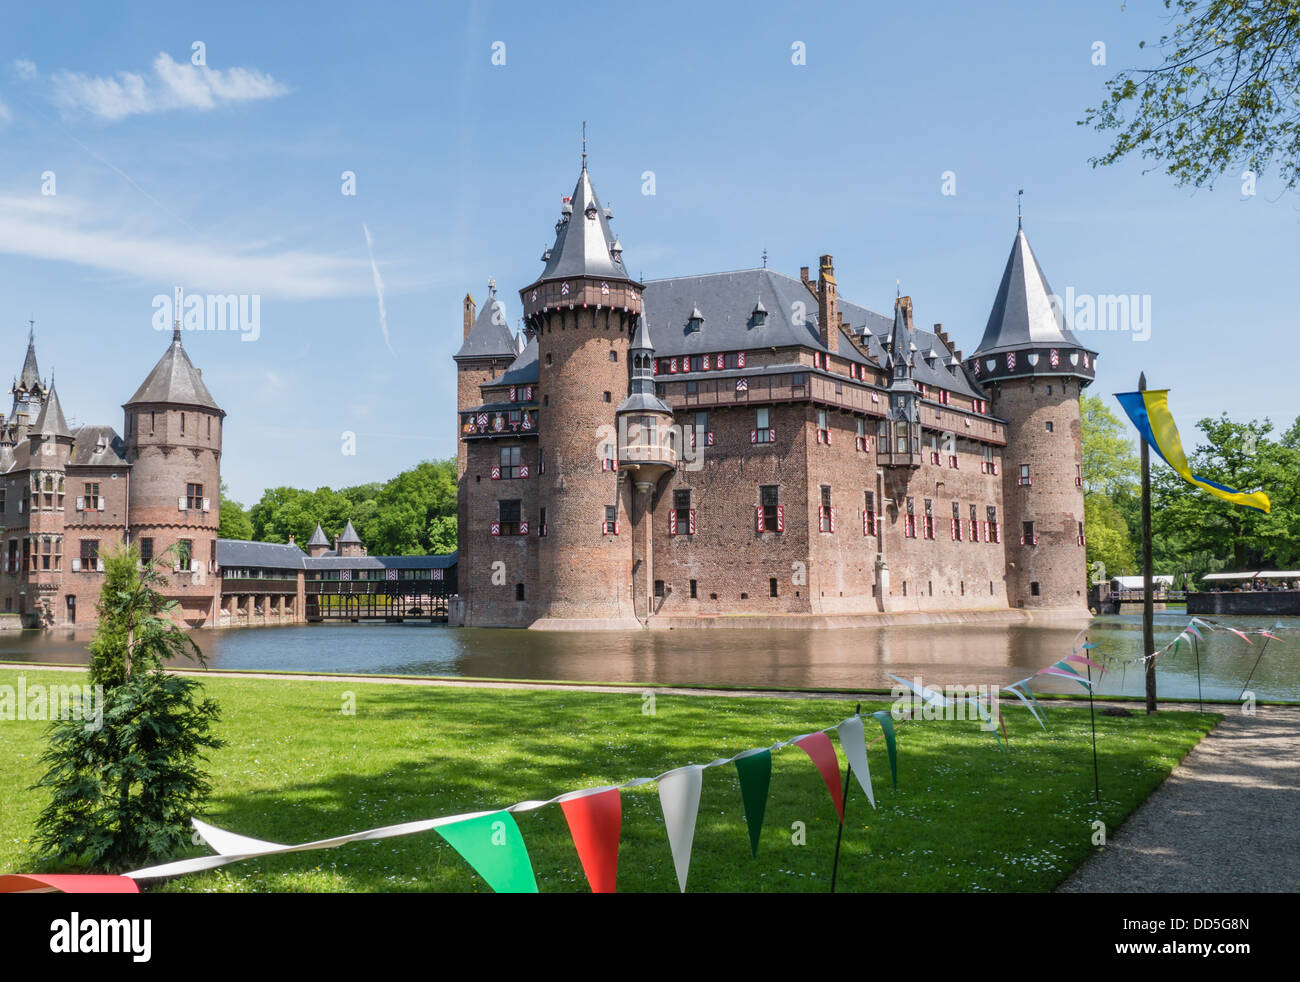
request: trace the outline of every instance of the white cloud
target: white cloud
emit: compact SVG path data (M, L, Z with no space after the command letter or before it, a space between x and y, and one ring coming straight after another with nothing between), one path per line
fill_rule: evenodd
M366 289L366 262L302 249L248 250L244 243L213 243L138 230L134 220L98 214L75 197L60 194L57 198L28 196L0 197L0 253L69 262L136 280L155 288L158 283L179 283L196 292L260 294L265 297L301 300L362 295Z
M0 124L11 122L12 117L10 112L3 100L0 100Z
M268 74L253 69L236 67L225 70L177 62L164 52L155 57L152 76L120 71L116 76L89 76L73 72L58 72L51 77L55 102L68 112L85 112L106 121L117 121L132 115L183 109L208 111L222 105L275 98L287 93L289 88ZM35 75L35 65L19 62L14 65L21 75L20 63L30 66L31 77Z
M390 342L387 321L383 282L374 258L372 237L367 227L363 222L363 230L367 245L374 286L377 294L379 315L381 331L386 345L391 353L394 353Z
M35 63L27 59L16 59L12 65L15 75L22 80L30 80L35 78L37 74L37 69Z

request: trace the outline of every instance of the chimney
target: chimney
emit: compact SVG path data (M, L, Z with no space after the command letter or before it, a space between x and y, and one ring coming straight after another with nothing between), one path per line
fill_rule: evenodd
M909 331L914 330L913 315L913 306L910 296L899 297L898 303L903 312L904 322Z
M294 534L290 533L288 539L288 545L295 545L295 538Z
M333 540L333 550L336 556L338 555L339 543L339 537L336 533Z
M822 342L831 353L838 353L839 326L840 321L832 256L827 254L820 257L817 287L819 332Z
M801 282L816 296L816 287L810 282L809 267L805 266L801 267L800 274Z
M463 332L464 339L468 339L470 333L476 317L476 305L472 296L467 293L464 299Z

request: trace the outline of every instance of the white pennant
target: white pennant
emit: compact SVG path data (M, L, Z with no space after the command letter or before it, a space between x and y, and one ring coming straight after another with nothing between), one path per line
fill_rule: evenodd
M691 851L702 787L702 767L698 765L688 765L661 776L658 781L658 791L680 890L684 893L689 869Z
M868 763L863 720L856 716L840 722L837 729L839 740L854 774L873 808L875 804Z

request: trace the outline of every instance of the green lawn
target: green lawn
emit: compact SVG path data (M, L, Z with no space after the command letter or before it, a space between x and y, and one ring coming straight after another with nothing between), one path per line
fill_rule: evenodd
M643 715L640 695L466 689L374 684L213 678L204 683L223 708L219 733L230 744L211 758L214 793L205 820L256 838L292 843L409 820L490 808L699 763L833 724L852 712L853 702L658 696L655 715ZM871 810L856 782L849 795L838 889L856 891L1048 891L1091 852L1094 819L1113 829L1217 721L1214 714L1163 712L1157 716L1097 717L1103 802L1094 804L1087 705L1050 706L1051 728L1044 734L1021 707L1006 707L1010 753L970 721L922 721L899 723L899 789L891 790L883 741L869 748L878 808ZM771 790L758 857L751 858L734 767L706 770L688 890L692 891L827 891L837 828L835 810L816 770L804 752L792 747L774 753ZM451 848L433 832L334 849L247 861L153 887L176 891L469 891L488 889ZM30 833L44 798L29 788L40 775L36 758L44 744L44 724L0 720L0 873L32 868ZM619 890L675 891L677 887L654 784L624 792ZM516 815L543 893L588 889L558 806ZM31 670L26 682L71 684L77 675ZM356 715L341 715L344 691L356 693ZM795 822L806 825L806 845L791 841ZM18 672L0 672L0 683L16 684ZM868 739L880 735L875 721L868 721Z

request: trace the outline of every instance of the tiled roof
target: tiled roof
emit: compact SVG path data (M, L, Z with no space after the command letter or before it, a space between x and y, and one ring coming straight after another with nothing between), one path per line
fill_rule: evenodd
M127 467L131 466L125 459L125 448L122 439L110 425L83 425L73 432L74 444L69 463L70 465Z
M193 406L221 411L202 380L201 374L190 361L177 335L132 398L124 406L152 403L162 403Z
M490 287L488 297L478 314L468 336L454 358L509 357L516 353L514 336L508 327L509 323L504 304L496 295L495 287Z

